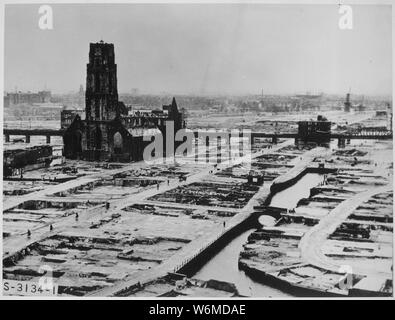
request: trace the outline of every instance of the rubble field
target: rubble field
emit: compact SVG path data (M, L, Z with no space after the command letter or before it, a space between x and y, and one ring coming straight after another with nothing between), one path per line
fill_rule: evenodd
M387 186L392 182L392 147L389 143L381 142L375 146L376 151L372 153L372 145L351 146L333 151L330 158L316 159L329 167L340 168L334 173L325 174L323 181L311 189L309 197L300 199L294 209L281 209L280 217L273 227L263 226L250 235L240 254L239 263L241 268L253 274L259 274L263 279L267 279L299 295L303 293L346 296L351 295L364 295L379 296L392 294L392 251L393 229L393 196L392 191L376 194L368 199L361 199L361 204L354 210L350 211L348 215L326 239L320 248L323 257L317 256L322 266L308 263L301 244L302 238L346 200L356 198L359 194ZM355 271L352 275L352 283L346 289L342 285L345 275L343 270L330 267L329 263L340 266L345 266Z

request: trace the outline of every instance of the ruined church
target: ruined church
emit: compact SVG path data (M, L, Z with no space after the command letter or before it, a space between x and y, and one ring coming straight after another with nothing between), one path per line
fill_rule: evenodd
M175 132L185 127L184 115L178 109L175 97L170 105L164 105L162 109L142 112L138 111L128 115L128 110L124 104L118 100L117 79L117 66L115 62L114 45L102 42L90 44L89 61L87 68L85 103L85 119L83 120L77 114L63 135L64 147L64 157L71 159L80 159L90 161L120 161L125 162L142 160L144 149L156 135L161 134L164 140L166 139L167 122L172 120ZM152 138L144 139L144 136Z

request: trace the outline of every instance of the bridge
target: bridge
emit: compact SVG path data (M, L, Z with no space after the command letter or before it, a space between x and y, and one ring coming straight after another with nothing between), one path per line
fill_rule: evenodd
M335 134L331 134L331 138L335 138L356 139L392 139L393 135L393 131L382 127L366 127L357 129L351 130L349 130L343 133Z
M363 128L358 130L348 131L336 133L331 133L325 136L325 138L330 139L338 139L340 144L342 141L355 139L366 140L390 140L393 138L393 134L392 130L386 130L374 128L370 128L366 129ZM271 133L255 132L251 132L251 137L254 142L254 138L271 138L274 142L280 138L294 138L296 139L301 137L296 133Z
M10 136L25 136L25 141L26 143L30 143L30 137L33 136L45 136L48 145L51 141L51 137L54 136L63 136L64 132L64 130L60 129L17 129L3 128L3 133L5 137L5 142L10 142Z
M355 139L372 140L390 140L393 138L393 134L392 130L387 130L383 128L364 128L341 132L339 133L331 133L325 136L326 139L338 139L340 145L347 140ZM25 142L30 144L30 136L45 136L48 144L51 142L51 136L63 136L65 129L18 129L4 128L3 133L5 137L5 142L10 142L10 136L25 136ZM278 139L288 139L292 138L296 139L300 138L297 132L293 133L265 132L251 132L251 140L253 141L257 138L271 138L273 143L277 143ZM233 134L229 131L208 131L212 134L216 134L229 137ZM196 137L205 135L205 131L193 131L195 137ZM244 131L239 131L239 136L241 137Z

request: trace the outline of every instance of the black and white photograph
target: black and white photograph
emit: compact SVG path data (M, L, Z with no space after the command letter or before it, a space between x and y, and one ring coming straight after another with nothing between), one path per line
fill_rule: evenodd
M318 299L393 298L393 20L393 9L390 2L377 3L299 2L227 2L214 3L66 2L3 3L2 40L2 178L2 298L35 299L227 299ZM182 309L167 310L158 305L151 313L181 317Z

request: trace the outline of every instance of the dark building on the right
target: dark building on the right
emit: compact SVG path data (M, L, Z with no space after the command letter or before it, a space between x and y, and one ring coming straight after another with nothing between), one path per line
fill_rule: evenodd
M346 101L344 103L344 111L346 112L350 112L351 108L350 95L350 93L347 93L346 97Z
M329 144L330 140L331 128L331 122L327 120L324 116L318 115L316 121L298 121L298 141L306 143L310 142L319 144L320 145L324 145Z

